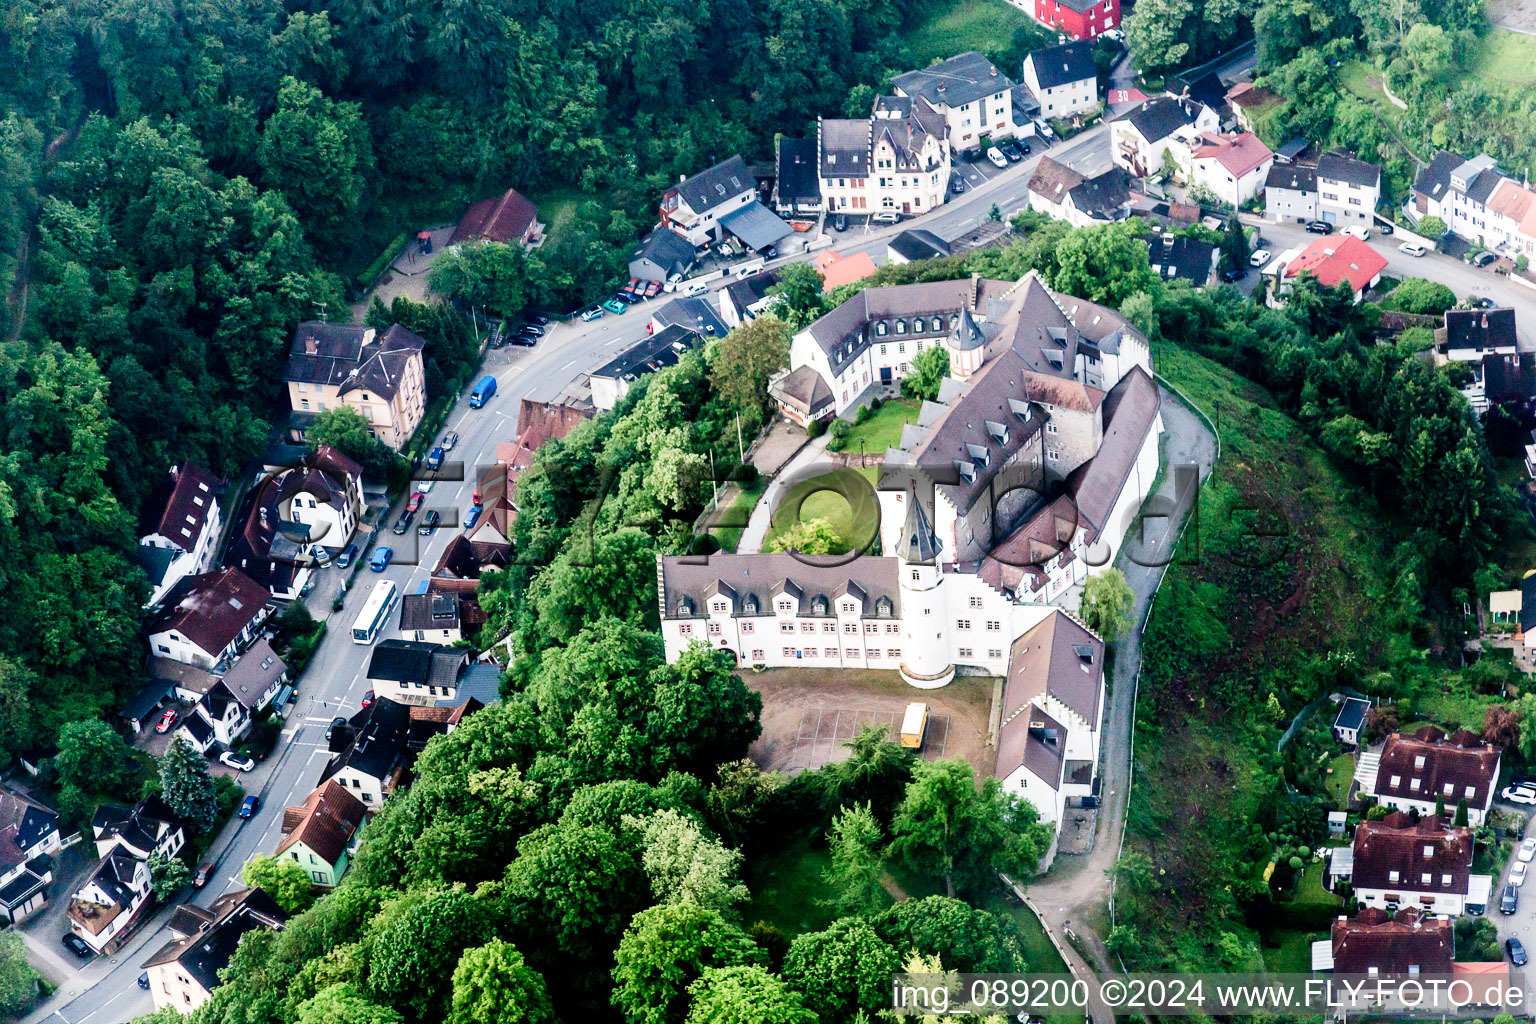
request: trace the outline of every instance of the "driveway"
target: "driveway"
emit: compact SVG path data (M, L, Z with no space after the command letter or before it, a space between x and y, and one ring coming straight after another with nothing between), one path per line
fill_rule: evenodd
M1101 804L1091 852L1086 855L1058 854L1048 874L1029 883L1030 902L1046 929L1058 938L1065 932L1075 935L1097 972L1112 971L1112 959L1092 924L1107 901L1111 871L1120 856L1131 777L1133 713L1141 661L1140 636L1195 490L1187 486L1183 494L1175 493L1175 466L1196 466L1202 484L1211 472L1216 454L1215 439L1203 420L1165 387L1161 389L1165 434L1162 440L1163 483L1144 506L1142 537L1129 536L1116 562L1135 592L1133 631L1114 644L1115 660L1106 713L1101 771Z

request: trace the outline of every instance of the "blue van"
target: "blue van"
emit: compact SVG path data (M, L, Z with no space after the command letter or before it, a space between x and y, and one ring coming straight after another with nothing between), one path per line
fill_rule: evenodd
M473 408L481 408L497 391L497 382L495 376L485 375L476 385L470 396L469 405Z

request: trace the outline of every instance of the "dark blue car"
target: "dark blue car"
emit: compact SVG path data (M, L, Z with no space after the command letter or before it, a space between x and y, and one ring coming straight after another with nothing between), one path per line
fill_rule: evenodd
M245 819L251 818L259 807L259 798L253 794L245 797L240 806L238 813L240 818Z

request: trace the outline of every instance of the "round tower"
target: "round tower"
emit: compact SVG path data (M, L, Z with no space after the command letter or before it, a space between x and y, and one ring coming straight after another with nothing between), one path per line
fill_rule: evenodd
M947 336L945 343L949 353L950 365L950 375L962 381L980 369L984 360L986 337L968 309L963 310L955 329Z
M938 558L941 546L914 485L907 495L906 518L896 552L901 593L902 643L901 675L909 684L922 689L940 688L951 681L955 671L951 659L947 625L948 615Z

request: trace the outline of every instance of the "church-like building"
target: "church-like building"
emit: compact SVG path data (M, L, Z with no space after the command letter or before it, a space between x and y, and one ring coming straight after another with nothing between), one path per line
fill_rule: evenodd
M1161 415L1147 340L1115 311L1052 291L1034 273L1014 283L976 279L867 289L810 325L793 340L790 373L800 392L825 391L839 410L852 406L863 391L896 381L922 346L945 345L951 374L885 457L879 494L879 555L722 554L658 558L658 596L667 657L673 661L694 642L731 652L742 666L890 669L917 688L942 688L958 673L1004 677L995 775L1034 804L1047 822L1060 822L1068 800L1093 794L1104 706L1103 641L1056 604L1073 585L1112 563L1157 475Z

